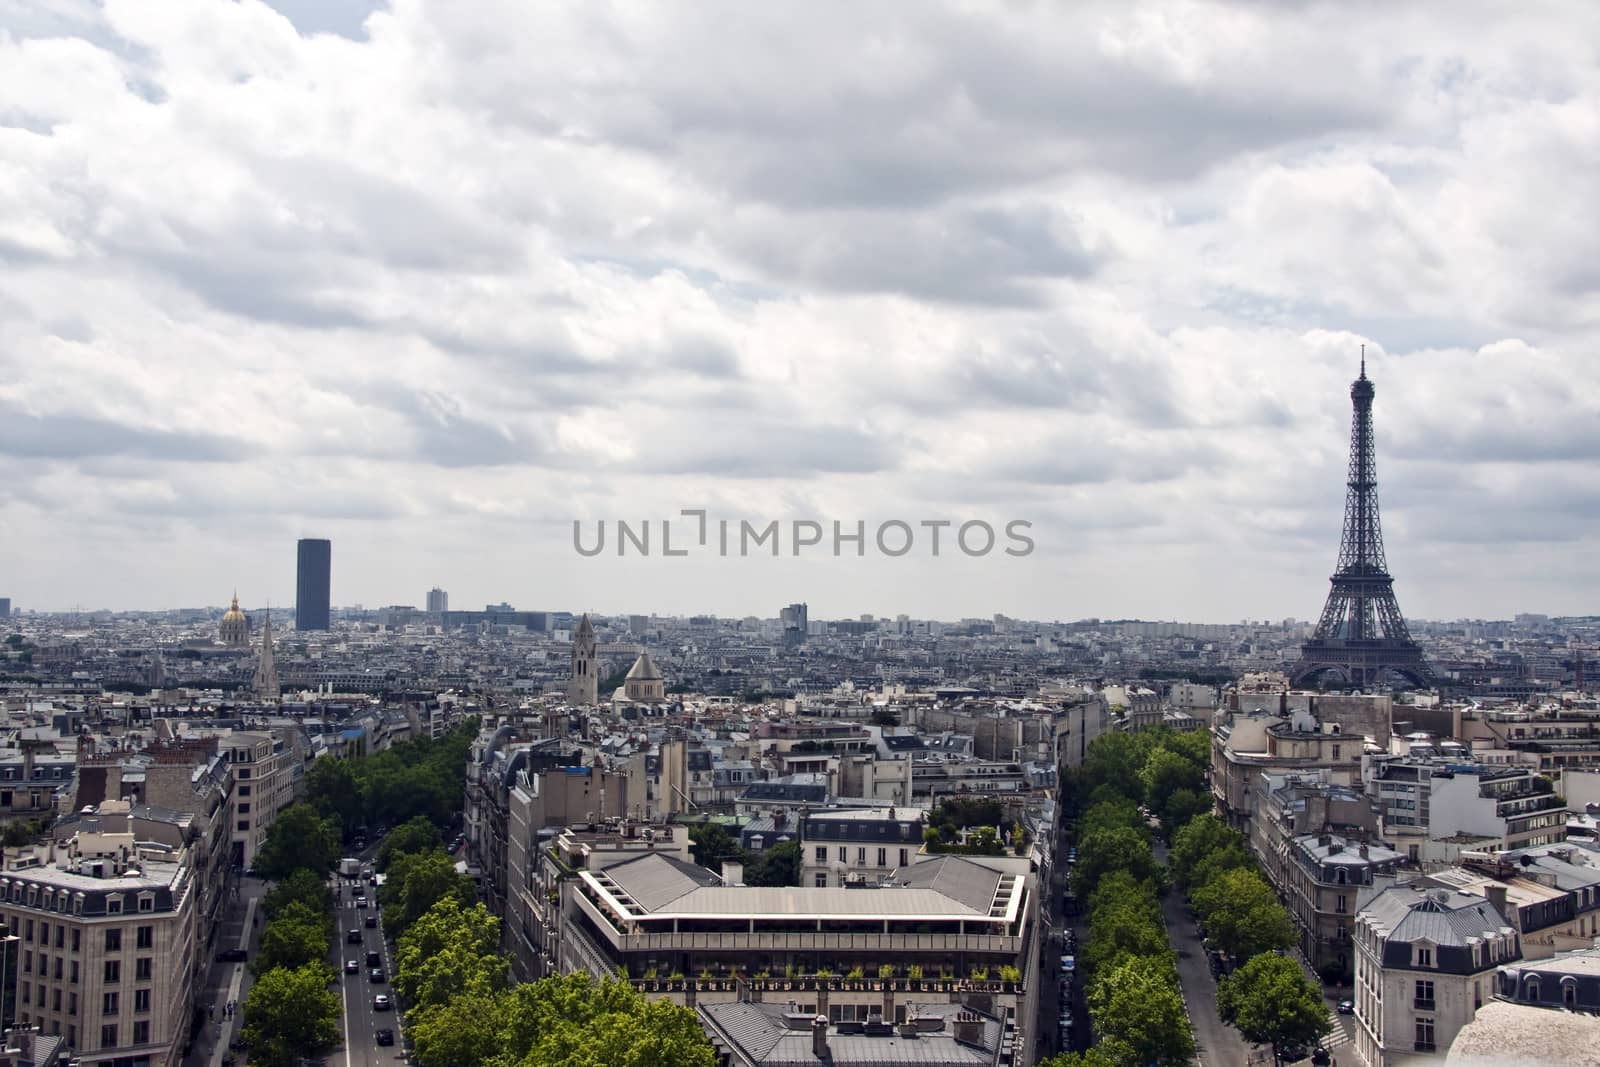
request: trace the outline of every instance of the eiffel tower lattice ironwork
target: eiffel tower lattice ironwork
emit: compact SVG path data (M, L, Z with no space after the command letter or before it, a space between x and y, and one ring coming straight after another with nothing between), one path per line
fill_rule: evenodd
M1392 589L1393 580L1387 569L1379 517L1371 410L1376 389L1365 373L1364 348L1360 375L1350 388L1353 410L1347 491L1341 546L1329 594L1313 637L1303 645L1301 657L1291 673L1292 684L1302 685L1324 674L1336 675L1352 686L1370 686L1385 672L1397 674L1420 686L1436 685L1434 675L1409 631Z

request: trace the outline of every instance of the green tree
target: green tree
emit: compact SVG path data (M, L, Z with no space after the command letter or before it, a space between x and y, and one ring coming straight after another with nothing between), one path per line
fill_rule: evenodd
M1116 1061L1107 1053L1098 1048L1093 1048L1080 1052L1064 1052L1039 1062L1036 1067L1117 1067Z
M505 995L464 992L443 1003L414 1008L408 1013L409 1023L407 1031L413 1042L417 1059L427 1067L482 1067L490 1062L507 1063L505 1059L498 1059L503 1045L504 1016L510 1001Z
M1236 959L1248 959L1264 952L1292 947L1296 940L1294 924L1269 885L1254 871L1238 869L1221 873L1190 895L1213 944Z
M1275 1060L1310 1047L1332 1029L1319 989L1312 986L1296 962L1271 952L1257 954L1218 984L1217 1004L1222 1020L1235 1026L1246 1040L1256 1043L1268 1043L1273 1047Z
M295 901L284 906L262 931L258 953L252 966L258 976L277 968L297 969L307 965L325 961L331 946L331 923L326 915L315 911L303 902Z
M377 870L386 871L393 860L399 854L425 852L442 848L443 841L437 826L427 816L417 816L396 827L387 834L375 854L374 865Z
M1159 919L1152 919L1148 909L1136 900L1110 902L1093 913L1088 941L1083 950L1083 964L1089 972L1097 975L1126 957L1158 957L1170 952L1166 931Z
M1190 881L1191 896L1196 887L1203 886L1213 881L1220 875L1234 870L1255 871L1257 865L1242 840L1210 853L1200 859L1191 872Z
M1164 812L1171 794L1181 789L1197 791L1205 786L1205 769L1169 748L1156 748L1149 756L1141 769L1140 778L1145 790L1145 803L1149 810L1158 814Z
M1107 786L1119 792L1129 800L1137 802L1144 798L1139 773L1146 759L1148 740L1141 741L1139 735L1117 731L1099 736L1089 747L1078 773L1090 793L1100 786Z
M1103 1050L1117 1067L1187 1067L1196 1051L1171 961L1144 957L1128 957L1098 975L1090 984L1087 996L1091 1018Z
M692 1010L661 1000L646 1002L631 984L613 979L598 982L585 972L520 985L511 992L502 1050L507 1062L523 1067L591 1067L602 1063L610 1067L714 1067L717 1057Z
M340 857L339 835L332 821L324 818L308 803L295 803L284 809L276 817L256 858L255 868L266 878L282 880L301 868L320 876L332 873Z
M1162 821L1162 834L1170 842L1175 834L1193 818L1209 813L1214 805L1209 793L1181 787L1168 796L1165 806L1158 813Z
M1077 821L1077 832L1081 839L1097 831L1119 829L1129 829L1148 837L1148 827L1135 802L1119 796L1114 801L1102 801L1092 804Z
M1105 906L1134 904L1142 908L1152 922L1159 924L1164 922L1159 902L1157 886L1152 882L1139 880L1127 871L1110 871L1101 878L1094 891L1085 898L1086 911L1091 917L1091 934L1092 930L1092 917Z
M276 919L290 904L299 904L328 920L331 928L333 905L332 894L326 883L310 870L300 869L294 871L271 888L262 899L262 907L269 920Z
M1191 880L1194 867L1209 854L1232 844L1243 846L1243 837L1214 815L1198 815L1172 833L1169 858L1177 884L1186 887L1198 883Z
M708 869L717 870L723 859L738 859L741 850L737 841L720 823L707 822L690 829L690 852L695 863Z
M420 1007L443 1006L459 993L490 998L508 985L509 961L498 953L500 922L481 903L466 908L453 896L446 896L410 925L399 939L394 987L410 1004Z
M349 837L363 823L365 806L359 782L349 761L329 756L325 756L314 761L305 774L305 801L311 805L323 816L334 820L341 828L342 836Z
M751 886L798 886L802 867L799 841L789 840L770 846L763 852L754 856L745 868L745 882Z
M1081 898L1088 898L1103 875L1118 870L1126 871L1139 881L1148 880L1160 884L1160 867L1155 860L1148 837L1136 830L1125 828L1093 831L1081 839L1079 850L1079 859L1072 872L1071 880L1074 893Z
M380 890L380 901L384 911L383 923L386 934L398 939L409 926L441 900L452 897L464 908L472 907L476 894L473 879L456 871L455 861L443 852L435 850L427 853L403 854L393 862L384 885Z
M340 1041L340 997L329 989L333 976L326 964L312 964L295 970L279 968L267 971L255 982L243 1005L244 1019L243 1035L249 1043L251 1062L261 1067L295 1067L303 1058L314 1057L335 1047Z

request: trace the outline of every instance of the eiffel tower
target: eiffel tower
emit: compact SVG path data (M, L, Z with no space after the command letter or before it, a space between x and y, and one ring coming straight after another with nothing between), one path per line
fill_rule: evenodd
M1380 527L1371 410L1376 389L1366 375L1363 345L1360 375L1350 388L1353 410L1350 456L1342 538L1336 571L1331 578L1331 589L1313 637L1303 645L1300 659L1291 672L1292 685L1304 685L1323 675L1336 675L1352 687L1372 686L1385 671L1424 687L1438 684L1418 645L1411 637L1392 590L1392 578L1387 570Z

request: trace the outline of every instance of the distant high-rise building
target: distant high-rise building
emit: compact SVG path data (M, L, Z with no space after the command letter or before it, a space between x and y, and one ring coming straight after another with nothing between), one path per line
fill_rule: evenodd
M785 643L796 644L804 642L809 630L808 609L806 603L795 603L781 609L779 617Z
M5 618L9 617L11 609L11 602L10 598L0 598L0 618Z
M298 543L296 614L296 630L328 630L330 626L331 582L331 541L324 539L301 539Z
M574 635L571 659L571 673L568 690L568 701L573 704L591 706L598 702L598 686L596 648L597 644L594 631L587 613L581 619Z
M438 587L434 587L428 592L426 600L426 610L430 613L442 613L448 610L448 596L447 592Z

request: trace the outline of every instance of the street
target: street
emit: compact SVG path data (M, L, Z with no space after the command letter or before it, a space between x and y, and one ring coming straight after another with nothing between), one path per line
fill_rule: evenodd
M228 1003L242 1003L254 981L247 962L220 962L215 959L216 952L243 947L254 958L260 928L257 922L262 898L269 886L260 879L244 877L234 882L237 893L224 907L221 926L213 944L205 948L206 972L195 1003L208 1014L184 1062L186 1067L221 1067L230 1043L238 1034L243 1022L242 1010L230 1017L225 1010Z
M1232 1027L1223 1023L1216 1008L1216 980L1211 974L1195 921L1188 915L1182 893L1174 888L1162 898L1162 909L1170 943L1176 954L1180 983L1190 1018L1199 1063L1205 1067L1240 1067L1251 1062L1252 1048ZM1158 841L1155 846L1156 860L1167 863L1167 847Z
M393 1004L394 994L389 981L393 974L390 952L380 927L366 928L365 919L381 915L376 906L375 888L362 886L368 897L368 908L358 909L351 893L361 880L336 878L342 892L337 902L338 944L337 949L342 1005L341 1021L344 1037L343 1047L324 1058L325 1067L386 1067L405 1059L399 1011ZM386 979L381 984L369 980L368 952L376 952ZM377 1033L381 1028L393 1031L394 1043L388 1047L377 1044ZM373 1001L378 994L388 997L392 1006L386 1011L374 1010ZM352 930L361 933L361 944L349 943L348 936ZM353 959L357 965L356 973L347 973L344 963Z

